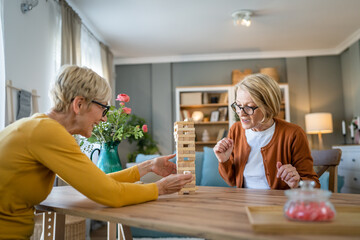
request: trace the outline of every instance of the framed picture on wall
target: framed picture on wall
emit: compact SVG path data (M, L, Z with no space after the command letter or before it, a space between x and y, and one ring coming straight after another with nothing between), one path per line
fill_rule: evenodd
M212 111L211 114L210 118L210 122L215 122L219 121L219 111Z

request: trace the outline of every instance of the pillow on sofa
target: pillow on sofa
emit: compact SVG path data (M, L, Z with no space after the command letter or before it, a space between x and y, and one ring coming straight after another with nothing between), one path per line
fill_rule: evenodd
M212 148L206 147L204 147L204 156L202 173L201 184L199 185L206 186L214 186L225 187L229 187L229 185L223 180L218 171L218 161Z
M150 155L138 154L136 157L136 158L135 162L137 163L141 163L147 160L148 160L161 156L156 154L154 155Z
M152 172L149 172L140 178L140 181L144 183L152 183L157 181L161 179L162 177ZM144 161L152 159L161 156L159 155L150 155L138 154L135 161L138 164L144 162Z
M329 184L329 171L328 173L327 171L323 173L319 179L321 185L321 189L326 190L328 190ZM339 176L338 174L338 191L336 192L340 193L342 188L344 184L344 176Z

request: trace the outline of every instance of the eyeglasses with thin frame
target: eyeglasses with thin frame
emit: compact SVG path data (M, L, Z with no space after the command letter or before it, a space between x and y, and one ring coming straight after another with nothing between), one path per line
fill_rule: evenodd
M246 115L253 115L255 110L259 107L258 106L254 107L246 106L242 107L240 106L235 102L231 104L231 106L232 110L236 113L240 112L242 109Z
M102 107L104 108L104 110L102 114L102 117L105 117L110 108L110 106L106 105L103 104L94 100L91 101L96 104L97 104Z

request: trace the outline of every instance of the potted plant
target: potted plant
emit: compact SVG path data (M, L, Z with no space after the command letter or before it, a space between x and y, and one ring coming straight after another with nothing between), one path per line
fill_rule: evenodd
M86 140L91 144L97 143L101 144L101 148L92 150L90 157L92 160L92 156L95 151L99 151L99 158L97 164L98 167L106 173L122 170L121 163L118 154L118 146L122 140L129 138L136 139L134 140L141 139L144 135L145 129L147 132L147 125L143 124L141 128L139 124L135 125L130 121L131 108L125 107L125 103L130 101L130 97L125 94L119 94L116 99L120 104L119 108L111 106L107 114L107 121L101 123L94 127L91 137ZM80 145L84 144L83 140Z
M157 146L157 142L153 139L151 135L148 131L146 123L144 119L135 115L131 115L129 119L129 124L133 125L134 126L142 126L142 128L144 136L141 138L137 138L134 136L130 136L127 140L131 143L136 142L136 151L132 152L127 155L128 159L128 162L135 162L136 156L139 154L144 154L146 155L159 153L160 155L159 149Z

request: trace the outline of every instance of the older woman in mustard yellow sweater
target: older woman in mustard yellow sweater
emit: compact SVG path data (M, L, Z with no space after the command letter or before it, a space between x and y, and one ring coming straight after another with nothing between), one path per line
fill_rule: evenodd
M86 137L90 137L94 126L102 121L106 121L106 115L107 107L103 107L110 101L111 91L106 81L90 69L74 66L67 66L62 69L52 90L51 95L54 106L48 114L36 114L31 117L20 120L10 125L0 132L0 239L29 239L32 234L34 226L34 206L44 200L51 191L56 174L87 197L101 204L114 207L140 203L157 199L158 195L173 193L178 191L186 184L192 181L192 175L169 175L176 172L176 167L174 163L167 161L175 155L157 158L147 161L131 168L110 174L106 174L96 167L80 149L72 134L80 134ZM133 184L142 176L151 171L165 177L156 183L148 184Z

